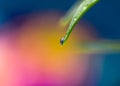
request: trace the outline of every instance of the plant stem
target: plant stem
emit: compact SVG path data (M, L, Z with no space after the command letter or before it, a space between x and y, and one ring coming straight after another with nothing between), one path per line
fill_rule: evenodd
M67 25L69 23L77 9L83 0L77 0L77 2L75 2L73 6L69 9L65 16L63 16L60 20L60 24L63 26Z
M78 51L79 54L79 52L90 53L104 53L108 52L109 54L109 52L113 53L111 52L116 53L114 52L118 53L116 52L120 53L120 40L114 40L116 41L110 40L101 40L97 41L89 41L81 43L78 43L76 47L80 49L79 50L81 49L83 51Z
M81 5L77 6L78 7L75 12L75 13L71 19L70 23L67 30L66 34L60 41L60 42L62 45L66 42L70 35L75 26L81 18L90 8L96 4L99 0L84 0L79 4ZM76 6L74 6L75 7L76 9ZM75 11L71 12L72 13ZM72 11L72 10L71 9L71 11ZM71 14L70 13L70 15L71 15ZM66 16L66 18L67 18L67 17Z

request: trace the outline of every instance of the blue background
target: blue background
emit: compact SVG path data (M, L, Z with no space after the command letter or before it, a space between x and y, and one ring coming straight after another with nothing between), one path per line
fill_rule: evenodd
M100 37L103 38L115 40L117 39L120 40L120 0L100 0L100 2L87 12L83 18L84 19L90 22L91 22L92 25L94 25ZM32 12L40 11L54 10L58 10L64 12L66 12L72 5L75 1L76 0L0 0L0 24L2 24L10 20L16 16L22 15L24 14L28 14ZM103 58L104 58L103 69L104 69L100 79L97 86L120 86L120 53L116 53L118 54L105 54Z

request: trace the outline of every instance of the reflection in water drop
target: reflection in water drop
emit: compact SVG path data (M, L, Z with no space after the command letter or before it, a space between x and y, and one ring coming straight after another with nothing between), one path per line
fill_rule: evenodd
M60 40L60 44L63 45L64 41L64 37Z

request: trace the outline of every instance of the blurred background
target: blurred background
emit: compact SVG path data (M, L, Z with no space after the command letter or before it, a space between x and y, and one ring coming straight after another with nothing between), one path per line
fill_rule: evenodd
M7 68L5 64L6 69L2 68L3 67L4 67L2 63L4 63L3 59L5 57L2 52L6 55L9 45L12 42L10 40L14 41L14 40L18 39L16 44L12 44L12 49L14 49L13 46L22 46L22 44L18 45L16 45L23 42L19 42L19 40L26 40L25 42L26 43L32 42L31 39L34 41L35 41L33 36L29 37L27 38L26 33L32 34L33 31L35 38L36 37L35 35L37 31L40 31L33 28L36 27L42 28L40 37L44 38L40 40L43 40L54 32L59 33L55 30L51 28L56 27L56 23L60 16L64 15L68 10L76 1L77 0L0 0L0 34L1 38L0 43L1 41L0 50L0 59L1 59L0 63L1 71L8 71L9 65ZM120 86L120 53L118 52L102 53L93 53L86 57L86 53L84 57L82 58L87 58L87 61L82 60L78 62L75 61L73 62L64 61L67 62L74 67L79 67L73 70L72 72L74 73L70 73L70 75L65 71L62 73L66 72L65 75L68 74L65 78L70 78L69 76L72 74L76 76L80 75L81 78L76 77L75 78L71 77L75 80L67 80L67 79L63 81L62 81L57 78L59 80L56 80L55 76L50 73L51 74L42 73L48 71L49 72L50 71L48 65L46 69L42 65L42 69L46 70L47 71L42 71L41 76L40 74L35 72L35 71L39 71L36 69L41 69L41 66L37 67L32 65L32 61L36 54L37 53L31 54L31 61L27 64L32 66L29 67L31 68L27 67L24 70L24 61L23 59L20 64L18 64L20 59L21 58L17 58L21 56L15 51L13 52L18 54L14 57L19 61L17 62L15 61L15 65L23 65L22 67L21 66L12 67L12 64L11 66L13 73L14 77L10 78L10 74L6 73L1 73L0 76L0 83L2 83L0 86L50 86L53 84L55 85L55 82L57 82L56 86L66 86L69 82L71 85L70 85L68 86ZM86 29L82 31L86 33L92 30L94 31L89 34L88 36L84 35L83 36L88 37L85 39L96 39L101 40L99 39L108 40L114 40L112 41L120 40L120 21L119 23L120 17L120 4L119 6L120 1L118 0L99 0L101 1L92 8L83 16L82 21L89 26L93 28L87 32ZM55 53L59 53L58 55L62 55L60 54L67 55L62 53L61 50L66 52L68 56L70 52L74 52L71 49L69 52L69 47L60 49L60 51L57 52L58 46L56 46L51 54L51 55L55 54L53 52L56 51ZM30 49L33 50L33 51L29 51L29 46L27 46L23 43L23 47L27 48L22 50L22 56L20 57L27 57L23 50L26 50L27 54L35 52L34 51L34 48ZM46 48L46 47L42 48L40 47L41 52L47 53ZM17 71L26 70L26 73L22 73L15 74ZM9 58L11 54L5 58L9 60L6 63L11 60L10 65L13 60L14 60ZM16 79L22 76L27 76L25 77L24 78L26 80L21 81L22 78L17 80ZM19 38L18 34L22 34L23 39ZM25 28L30 28L30 31L26 29L21 31L20 28L24 29ZM74 54L70 54L70 57L80 57L78 56L74 56ZM65 69L61 69L60 69L58 65L59 72L66 69L66 66ZM63 61L63 60L60 61L64 64L60 64L62 65L66 65ZM52 39L55 36L51 36L51 38L53 41L56 39ZM46 46L43 41L42 43L41 44L41 45ZM40 84L33 84L32 82L36 83L40 82ZM45 26L50 26L50 30ZM72 70L71 65L68 70ZM6 75L6 79L3 79L4 75ZM39 53L41 55L37 57L39 58L43 53ZM6 83L9 82L12 84L3 84ZM57 74L56 77L60 76L60 74ZM77 31L77 35L81 32ZM82 35L79 35L77 38L81 37ZM54 77L53 81L49 80L53 78ZM68 82L65 85L64 81ZM94 36L92 36L92 34L97 34ZM38 45L34 44L33 45L39 46L39 42ZM54 65L54 62L49 63L52 64ZM83 27L87 28L87 27L83 25ZM87 38L91 35L90 36L92 37L91 38ZM75 38L73 38L72 40L73 42ZM8 46L6 46L6 43L8 43ZM31 74L27 75L27 72ZM84 80L80 79L84 77ZM52 82L52 84L48 82L48 81ZM60 84L60 83L64 83L64 85ZM29 54L27 59L28 60L29 58ZM33 61L36 63L37 60ZM75 71L79 71L78 70L80 71L76 73ZM36 31L36 32L34 33L34 29ZM44 65L48 63L43 63ZM80 66L82 68L78 69ZM12 82L10 80L13 78ZM18 67L22 68L21 70ZM35 70L34 73L32 70ZM32 71L33 72L28 72L28 71ZM60 81L59 84L57 81ZM70 81L72 82L73 81L72 85ZM5 40L3 39L7 39L7 41ZM49 60L45 60L43 61L47 61ZM51 68L54 66L50 66ZM59 66L61 67L63 68L63 66ZM53 68L53 72L55 68ZM49 33L47 32L52 31ZM50 56L48 55L49 56L44 56L46 57ZM46 42L48 42L47 39ZM73 60L73 58L70 59ZM44 28L45 30L42 29ZM44 34L41 33L43 32ZM59 36L58 39L59 41ZM86 76L81 76L84 75ZM40 77L35 77L38 76ZM46 77L48 78L43 78ZM7 77L7 82L6 80ZM28 79L31 78L30 80Z

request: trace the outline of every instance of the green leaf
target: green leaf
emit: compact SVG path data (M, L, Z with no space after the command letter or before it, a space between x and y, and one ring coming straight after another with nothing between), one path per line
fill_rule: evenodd
M66 42L70 35L75 26L82 17L90 8L96 4L99 0L83 0L82 2L78 2L81 4L75 4L75 6L73 6L72 10L69 10L72 12L67 12L71 14L69 15L67 14L68 17L66 17L64 18L68 18L70 19L67 20L71 19L70 24L69 23L68 28L66 34L60 41L60 42L62 45ZM69 18L70 17L71 17L73 18ZM78 7L78 5L79 5L79 6ZM76 9L76 10L75 11L75 9ZM73 15L74 16L72 16L72 15ZM65 20L66 20L67 19L65 19Z

